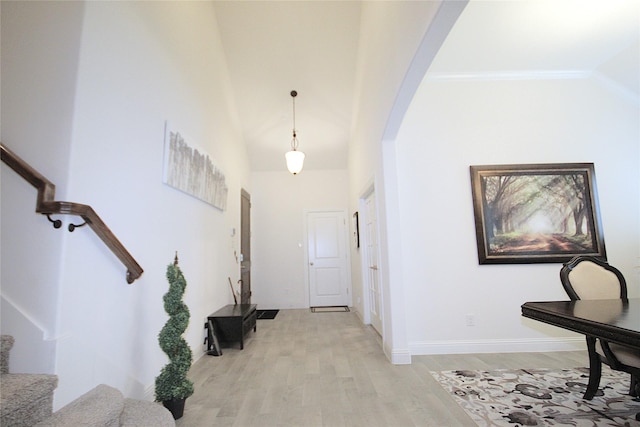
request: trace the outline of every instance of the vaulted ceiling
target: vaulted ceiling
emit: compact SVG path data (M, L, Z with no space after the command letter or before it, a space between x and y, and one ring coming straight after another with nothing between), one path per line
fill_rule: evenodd
M348 147L355 103L359 38L368 36L360 32L361 1L218 1L214 2L238 113L253 171L285 170L284 157L291 141L293 121L291 90L296 90L296 125L301 151L306 153L305 169L346 169ZM507 1L471 0L454 26L428 72L471 78L523 78L526 74L551 77L598 77L616 91L637 103L640 97L640 0L517 0Z
M216 2L215 6L240 119L248 147L252 170L285 170L284 153L288 151L292 137L293 113L291 90L296 90L296 126L301 151L306 153L305 169L346 169L347 148L352 114L360 18L360 2L312 1L263 1L253 2L233 1L229 2Z

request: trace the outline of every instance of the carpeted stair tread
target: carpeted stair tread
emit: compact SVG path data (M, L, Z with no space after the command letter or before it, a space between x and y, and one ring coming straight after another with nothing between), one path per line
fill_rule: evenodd
M14 344L14 340L13 336L7 335L1 335L0 340L0 373L5 374L9 372L9 357L10 351Z
M35 425L38 427L52 426L65 427L70 426L99 427L116 427L120 425L120 415L124 408L124 399L122 393L116 389L102 384L71 402L50 417Z
M53 403L53 392L58 382L57 376L45 374L14 374L6 373L2 375L0 386L0 425L5 426L30 426L51 415Z
M124 409L120 417L120 427L127 427L154 426L154 427L175 426L175 421L170 411L159 403L126 398L124 402Z
M118 390L112 387L102 384L53 413L53 393L58 384L57 375L39 374L9 373L9 355L15 339L9 335L2 335L0 345L0 426L5 427L114 427L118 426L133 427L145 426L162 427L175 427L175 421L170 411L158 403L127 398Z

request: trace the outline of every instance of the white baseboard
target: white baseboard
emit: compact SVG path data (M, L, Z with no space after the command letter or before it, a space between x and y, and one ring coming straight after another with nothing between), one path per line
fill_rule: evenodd
M493 340L472 340L450 341L434 341L414 342L409 344L410 355L456 354L487 353L539 352L558 351L567 351L586 350L585 340L583 336L574 338L542 339L515 339Z
M362 324L366 324L364 320L364 318L362 314L358 309L357 307L354 307L350 310L354 312Z
M395 365L410 364L412 363L411 354L408 349L406 350L396 350L392 351L391 358L391 362Z
M155 401L155 381L154 383L146 387L144 393L143 400L150 401L152 402Z
M395 365L412 364L411 355L409 349L393 349L389 347L386 343L383 347L384 352L390 362Z

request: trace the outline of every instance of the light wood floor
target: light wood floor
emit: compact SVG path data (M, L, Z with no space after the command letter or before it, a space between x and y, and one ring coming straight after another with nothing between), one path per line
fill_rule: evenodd
M243 351L237 348L224 348L222 357L204 356L195 363L190 373L195 385L195 392L186 402L185 414L176 424L180 427L217 426L364 426L368 427L381 426L475 426L475 424L430 375L430 371L459 369L568 368L587 365L587 352L531 353L413 356L411 365L391 365L382 352L380 338L372 328L362 325L355 313L312 313L308 310L281 310L275 320L258 320L257 333L250 332Z

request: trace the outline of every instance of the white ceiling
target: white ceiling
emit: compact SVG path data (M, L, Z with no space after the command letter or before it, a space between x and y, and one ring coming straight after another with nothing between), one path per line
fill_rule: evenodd
M218 1L214 2L239 117L249 154L252 171L285 170L284 153L288 151L292 132L292 105L291 90L297 90L296 107L296 127L301 151L306 153L305 169L342 169L347 167L347 151L353 111L360 31L361 1ZM456 23L428 72L475 78L490 75L494 78L510 78L537 73L539 77L544 75L585 76L594 73L618 92L637 102L640 97L640 0L471 0Z
M249 152L252 170L285 170L284 153L289 150L293 127L293 107L290 92L296 89L296 128L301 151L306 154L305 169L346 169L347 148L352 115L360 15L360 2L310 1L305 2L271 1L248 2L235 1L231 2L216 2L215 6L239 115Z

